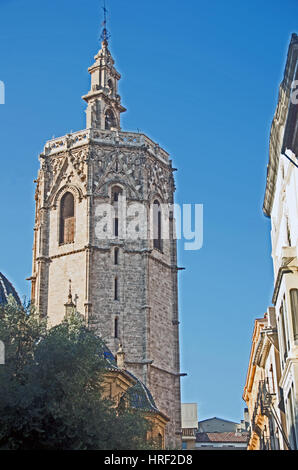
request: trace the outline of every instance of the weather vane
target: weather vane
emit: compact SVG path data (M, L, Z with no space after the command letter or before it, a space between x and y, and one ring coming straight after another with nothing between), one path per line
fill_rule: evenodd
M106 2L107 1L103 0L103 4L104 20L102 24L103 28L101 35L101 38L103 42L107 42L110 37L110 35L107 29L107 11L108 11L106 7Z

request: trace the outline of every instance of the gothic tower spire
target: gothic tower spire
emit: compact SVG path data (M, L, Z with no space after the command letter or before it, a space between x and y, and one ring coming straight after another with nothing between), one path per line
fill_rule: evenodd
M109 34L107 28L107 10L104 1L104 15L103 28L101 36L101 48L94 58L95 62L88 70L91 76L91 89L83 98L88 104L86 112L87 118L86 127L104 130L121 129L120 124L120 113L127 111L121 104L121 99L118 93L118 82L121 76L114 66L114 61L108 47Z
M102 41L106 43L107 46L108 44L109 34L107 28L107 13L106 4L105 0L104 1L103 11L104 13L104 20L102 24L103 28L101 35L101 37Z

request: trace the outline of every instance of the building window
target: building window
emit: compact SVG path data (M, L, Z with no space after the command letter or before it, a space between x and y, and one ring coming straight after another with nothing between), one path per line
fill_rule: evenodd
M119 236L119 221L118 217L115 217L114 220L114 236L117 237Z
M283 297L283 301L282 305L284 310L284 317L286 333L287 345L287 350L291 349L290 348L290 343L289 326L289 320L288 315L286 302L285 298L285 294Z
M284 366L284 347L282 339L282 335L281 320L280 315L277 320L278 339L279 345L280 354L280 358L282 369Z
M273 393L274 395L275 391L274 374L273 370L273 366L271 363L270 368L269 370L271 374L271 385L269 382L269 378L268 380L268 384L270 393Z
M119 289L118 280L117 276L114 280L114 300L119 300Z
M293 334L295 340L298 339L298 289L290 289L291 312L292 314Z
M283 358L284 364L286 360L288 355L287 340L286 336L285 321L284 314L283 303L280 308L280 317L281 323L282 341L284 354Z
M70 192L66 192L63 196L61 200L60 207L60 224L59 239L59 243L62 244L70 243L74 242L75 225L74 206L74 197Z
M118 186L114 186L112 189L111 193L112 197L112 201L113 203L117 203L119 200L119 198L122 194L122 188L121 188Z
M116 122L114 114L112 110L111 109L107 109L105 113L105 130L109 130L113 127L116 127Z
M116 248L114 250L114 264L117 265L119 264L119 250L120 249Z
M288 217L286 220L286 226L287 242L288 246L291 246L291 234L289 224Z
M119 209L119 204L122 193L122 189L118 186L113 186L111 192L111 200L113 205L114 213L114 236L117 237L119 236L119 217L121 210L121 205Z
M296 440L295 421L294 402L293 404L294 398L294 393L293 384L292 384L288 394L288 411L289 421L288 425L290 442L292 448L295 450L297 449Z
M108 87L110 91L111 96L112 95L114 90L113 83L111 79L109 79L108 82Z
M162 251L162 228L161 213L161 209L159 201L155 200L153 204L153 247L159 250Z
M115 318L114 323L114 338L119 338L119 323L118 318Z

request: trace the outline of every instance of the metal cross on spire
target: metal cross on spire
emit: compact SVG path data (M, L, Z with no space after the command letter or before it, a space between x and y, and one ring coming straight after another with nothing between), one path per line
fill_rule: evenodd
M109 38L110 38L110 35L107 29L107 11L108 11L106 7L106 2L107 1L103 0L103 4L104 20L102 24L103 28L101 35L101 40L106 43L107 43Z

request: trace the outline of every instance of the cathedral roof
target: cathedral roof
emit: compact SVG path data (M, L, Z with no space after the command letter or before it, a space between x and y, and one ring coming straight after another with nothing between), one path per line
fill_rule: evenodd
M106 364L106 368L109 370L118 370L117 362L115 357L110 350L106 345L100 337L100 353L103 357L105 360Z
M152 395L148 388L137 378L132 374L127 371L125 372L135 380L135 384L132 386L124 393L122 398L127 401L132 408L139 409L143 411L159 413L159 411L155 403Z
M18 304L22 304L21 303L20 299L15 289L9 280L0 272L0 304L7 304L9 295L12 295Z
M117 362L115 357L102 340L101 343L101 350L100 352L103 356L106 362L107 369L113 371L121 371L128 375L132 379L134 383L131 387L128 388L126 392L122 395L122 399L128 402L129 405L133 408L148 412L160 413L155 403L152 395L148 388L136 377L131 373L129 371L120 369L117 365Z

